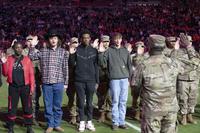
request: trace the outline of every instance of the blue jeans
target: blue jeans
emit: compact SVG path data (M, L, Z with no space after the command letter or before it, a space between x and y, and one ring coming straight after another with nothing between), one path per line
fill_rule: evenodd
M126 108L126 105L128 97L128 87L129 83L128 78L124 79L112 80L110 82L110 89L112 101L112 119L113 125L117 125L117 126L121 125L125 125Z
M64 83L57 83L53 84L44 84L42 85L43 91L43 98L45 109L45 118L47 122L47 126L50 127L54 128L60 126L63 113L61 108L62 106L62 102L64 87Z

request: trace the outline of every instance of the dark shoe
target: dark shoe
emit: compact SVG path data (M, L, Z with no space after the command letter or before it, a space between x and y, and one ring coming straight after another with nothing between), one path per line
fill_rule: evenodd
M33 128L32 130L32 126L27 126L27 133L34 133Z
M13 127L9 127L8 129L8 133L14 133L14 131Z
M128 129L127 125L120 125L119 128L124 129Z
M197 121L194 120L192 114L188 114L187 117L187 122L193 124L197 124Z
M112 125L112 130L114 131L118 130L118 126L116 125Z

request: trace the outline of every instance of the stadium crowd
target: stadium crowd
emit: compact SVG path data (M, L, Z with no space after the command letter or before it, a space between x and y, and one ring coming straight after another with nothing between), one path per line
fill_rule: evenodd
M197 122L193 117L198 95L200 63L199 47L200 39L200 11L198 8L198 0L193 3L181 2L177 0L173 2L165 1L158 5L148 5L102 8L70 7L49 5L45 7L26 5L14 5L4 4L0 9L0 27L1 53L0 57L1 61L2 73L7 79L8 85L8 112L6 125L8 129L8 133L14 133L14 128L18 102L20 97L22 102L24 122L27 129L27 133L35 133L32 124L38 125L38 114L40 110L39 99L42 92L45 111L44 115L47 125L46 133L50 133L54 130L61 132L65 132L61 126L61 122L63 114L62 107L63 93L66 93L68 97L68 109L70 113L70 124L78 124L78 131L83 133L86 129L92 131L97 131L93 122L93 96L97 93L98 101L98 110L100 114L98 122L110 121L112 130L115 131L119 128L124 129L129 129L125 122L129 87L131 88L132 100L133 118L140 121L142 133L177 133L177 114L179 113L181 117L179 121L183 125L187 125L187 123L197 124Z

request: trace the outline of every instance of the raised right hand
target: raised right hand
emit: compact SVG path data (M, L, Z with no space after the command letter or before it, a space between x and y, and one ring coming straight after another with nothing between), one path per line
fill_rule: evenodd
M5 63L7 60L6 54L5 53L1 53L1 54L0 58L3 63Z
M98 51L101 52L105 52L106 50L106 49L103 45L103 43L100 43Z

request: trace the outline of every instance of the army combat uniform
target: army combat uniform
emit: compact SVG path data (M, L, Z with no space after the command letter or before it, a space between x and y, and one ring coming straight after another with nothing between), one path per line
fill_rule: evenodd
M139 102L139 94L134 87L131 88L132 102L132 108L134 112L134 118L138 120L140 119L140 115ZM136 53L136 54L131 55L132 62L133 68L133 72L134 70L139 64L143 63L144 60L148 58L149 55L146 53L140 55ZM143 42L136 42L136 48L140 47L144 48L145 47ZM133 73L134 75L134 72Z
M181 64L179 60L167 57L163 54L163 50L165 46L165 37L158 35L151 35L148 40L150 47L150 57L137 67L133 78L131 81L131 85L137 89L141 89L141 96L141 106L142 110L141 115L141 133L176 133L176 125L178 108L178 104L176 86L177 77L179 73L183 73L184 69ZM187 49L191 56L193 53L192 49Z
M111 120L110 115L112 103L111 101L111 97L109 91L109 83L108 72L107 68L99 67L100 81L99 86L97 90L98 103L98 107L100 114L101 112L100 117L98 121L100 122L104 122L106 117L107 117L107 119Z
M177 87L179 88L178 95L180 110L181 116L182 114L181 124L186 125L187 123L187 122L195 124L197 122L193 120L192 115L194 113L194 109L197 103L198 93L199 78L198 71L194 68L192 71L178 75L178 85ZM180 48L175 55L173 51L170 56L175 57L176 55L176 58L191 60L189 59L191 58L188 52L185 48ZM192 46L191 50L193 54L193 56L197 57L197 53ZM185 70L189 69L191 69L186 66L184 68Z
M70 116L70 120L69 123L72 124L76 124L77 110L77 102L76 91L74 83L74 66L70 66L69 64L69 83L68 88L66 94L67 92L68 100L68 107Z
M40 65L39 60L32 60L32 61L34 68L34 75L36 80L35 81L35 92L33 94L32 98L33 110L33 114L34 124L38 125L37 124L37 121L36 121L38 118L39 110L40 106L39 103L39 99L41 95L41 86L42 82L41 80ZM28 49L27 49L22 52L27 55L28 55ZM34 52L36 53L40 51L39 50L34 48Z
M99 86L97 90L98 103L98 107L100 114L100 118L99 116L98 122L104 122L106 119L111 121L111 105L112 107L111 97L109 91L109 81L108 68L102 64L100 65L99 66L99 77L100 81ZM106 35L102 35L104 36L101 36L101 42L103 43L107 43L107 45L103 47L107 48L109 47L110 39L110 37Z

